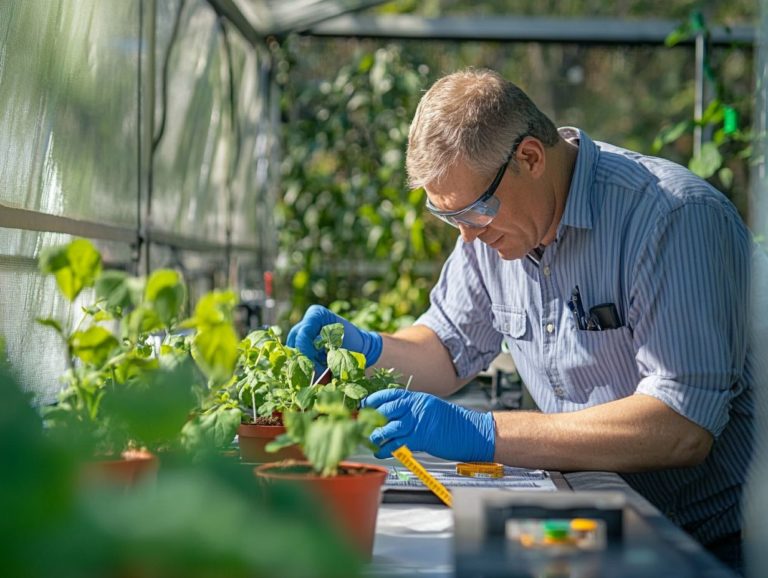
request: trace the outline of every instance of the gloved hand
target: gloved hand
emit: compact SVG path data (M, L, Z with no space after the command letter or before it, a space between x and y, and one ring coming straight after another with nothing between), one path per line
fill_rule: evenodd
M337 323L342 323L344 327L344 333L342 347L363 354L366 359L367 366L371 366L379 359L382 349L382 338L377 332L361 330L345 319L339 316L322 306L312 305L307 310L302 320L290 330L286 342L288 346L297 348L305 355L314 361L318 371L324 370L326 365L326 352L315 348L314 341L320 334L321 329L326 325Z
M374 454L378 458L390 457L392 452L404 444L412 451L424 451L436 457L458 461L493 461L495 450L495 422L490 412L480 412L466 409L429 394L398 389L388 389L373 393L362 400L361 407L368 407L376 409L391 421L385 425L375 430L369 439L381 449Z

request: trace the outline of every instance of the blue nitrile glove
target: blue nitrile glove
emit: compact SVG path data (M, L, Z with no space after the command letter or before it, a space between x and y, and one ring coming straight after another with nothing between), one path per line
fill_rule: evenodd
M493 461L495 450L495 424L492 413L469 410L426 393L405 391L401 389L388 389L373 393L362 400L361 407L368 407L376 409L391 421L376 430L370 436L370 441L381 448L374 454L378 458L389 458L392 452L404 444L412 451L424 451L436 457L457 461Z
M382 349L382 338L378 333L360 329L345 319L339 316L322 306L312 305L307 310L302 320L290 330L286 342L288 346L297 348L305 355L314 361L319 370L324 370L326 363L326 352L316 349L314 345L315 340L324 326L335 323L342 323L344 327L344 333L342 347L355 352L362 353L366 359L367 366L371 366L379 359Z

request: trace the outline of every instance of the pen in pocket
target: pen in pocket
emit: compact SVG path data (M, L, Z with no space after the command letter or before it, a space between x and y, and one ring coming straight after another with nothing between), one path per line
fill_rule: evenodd
M586 319L578 285L572 290L571 297L566 304L573 315L577 327L580 331L586 329Z

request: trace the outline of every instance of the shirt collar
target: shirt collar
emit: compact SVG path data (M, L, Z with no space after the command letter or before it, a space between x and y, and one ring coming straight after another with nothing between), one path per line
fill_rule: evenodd
M599 209L599 200L597 191L593 184L600 152L599 147L581 130L571 127L563 127L558 130L561 136L568 141L578 145L579 149L572 177L565 208L556 236L560 239L564 226L591 229Z

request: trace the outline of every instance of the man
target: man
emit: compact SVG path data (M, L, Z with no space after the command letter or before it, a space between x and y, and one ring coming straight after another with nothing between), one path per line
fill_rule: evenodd
M725 559L739 556L742 487L751 451L753 406L747 334L751 237L731 203L710 185L674 163L592 141L583 131L556 127L519 88L490 71L467 70L440 79L421 100L410 130L407 163L411 187L425 187L428 211L460 230L460 238L431 294L431 306L415 325L388 336L359 330L345 320L345 345L366 355L369 364L394 368L413 378L415 392L389 390L368 396L363 405L379 409L391 421L371 436L383 458L402 444L448 459L490 461L531 468L616 471L671 518ZM506 339L517 367L541 412L473 412L438 399L459 389L496 358ZM312 306L287 340L321 362L312 342L323 325L341 320L323 307Z

